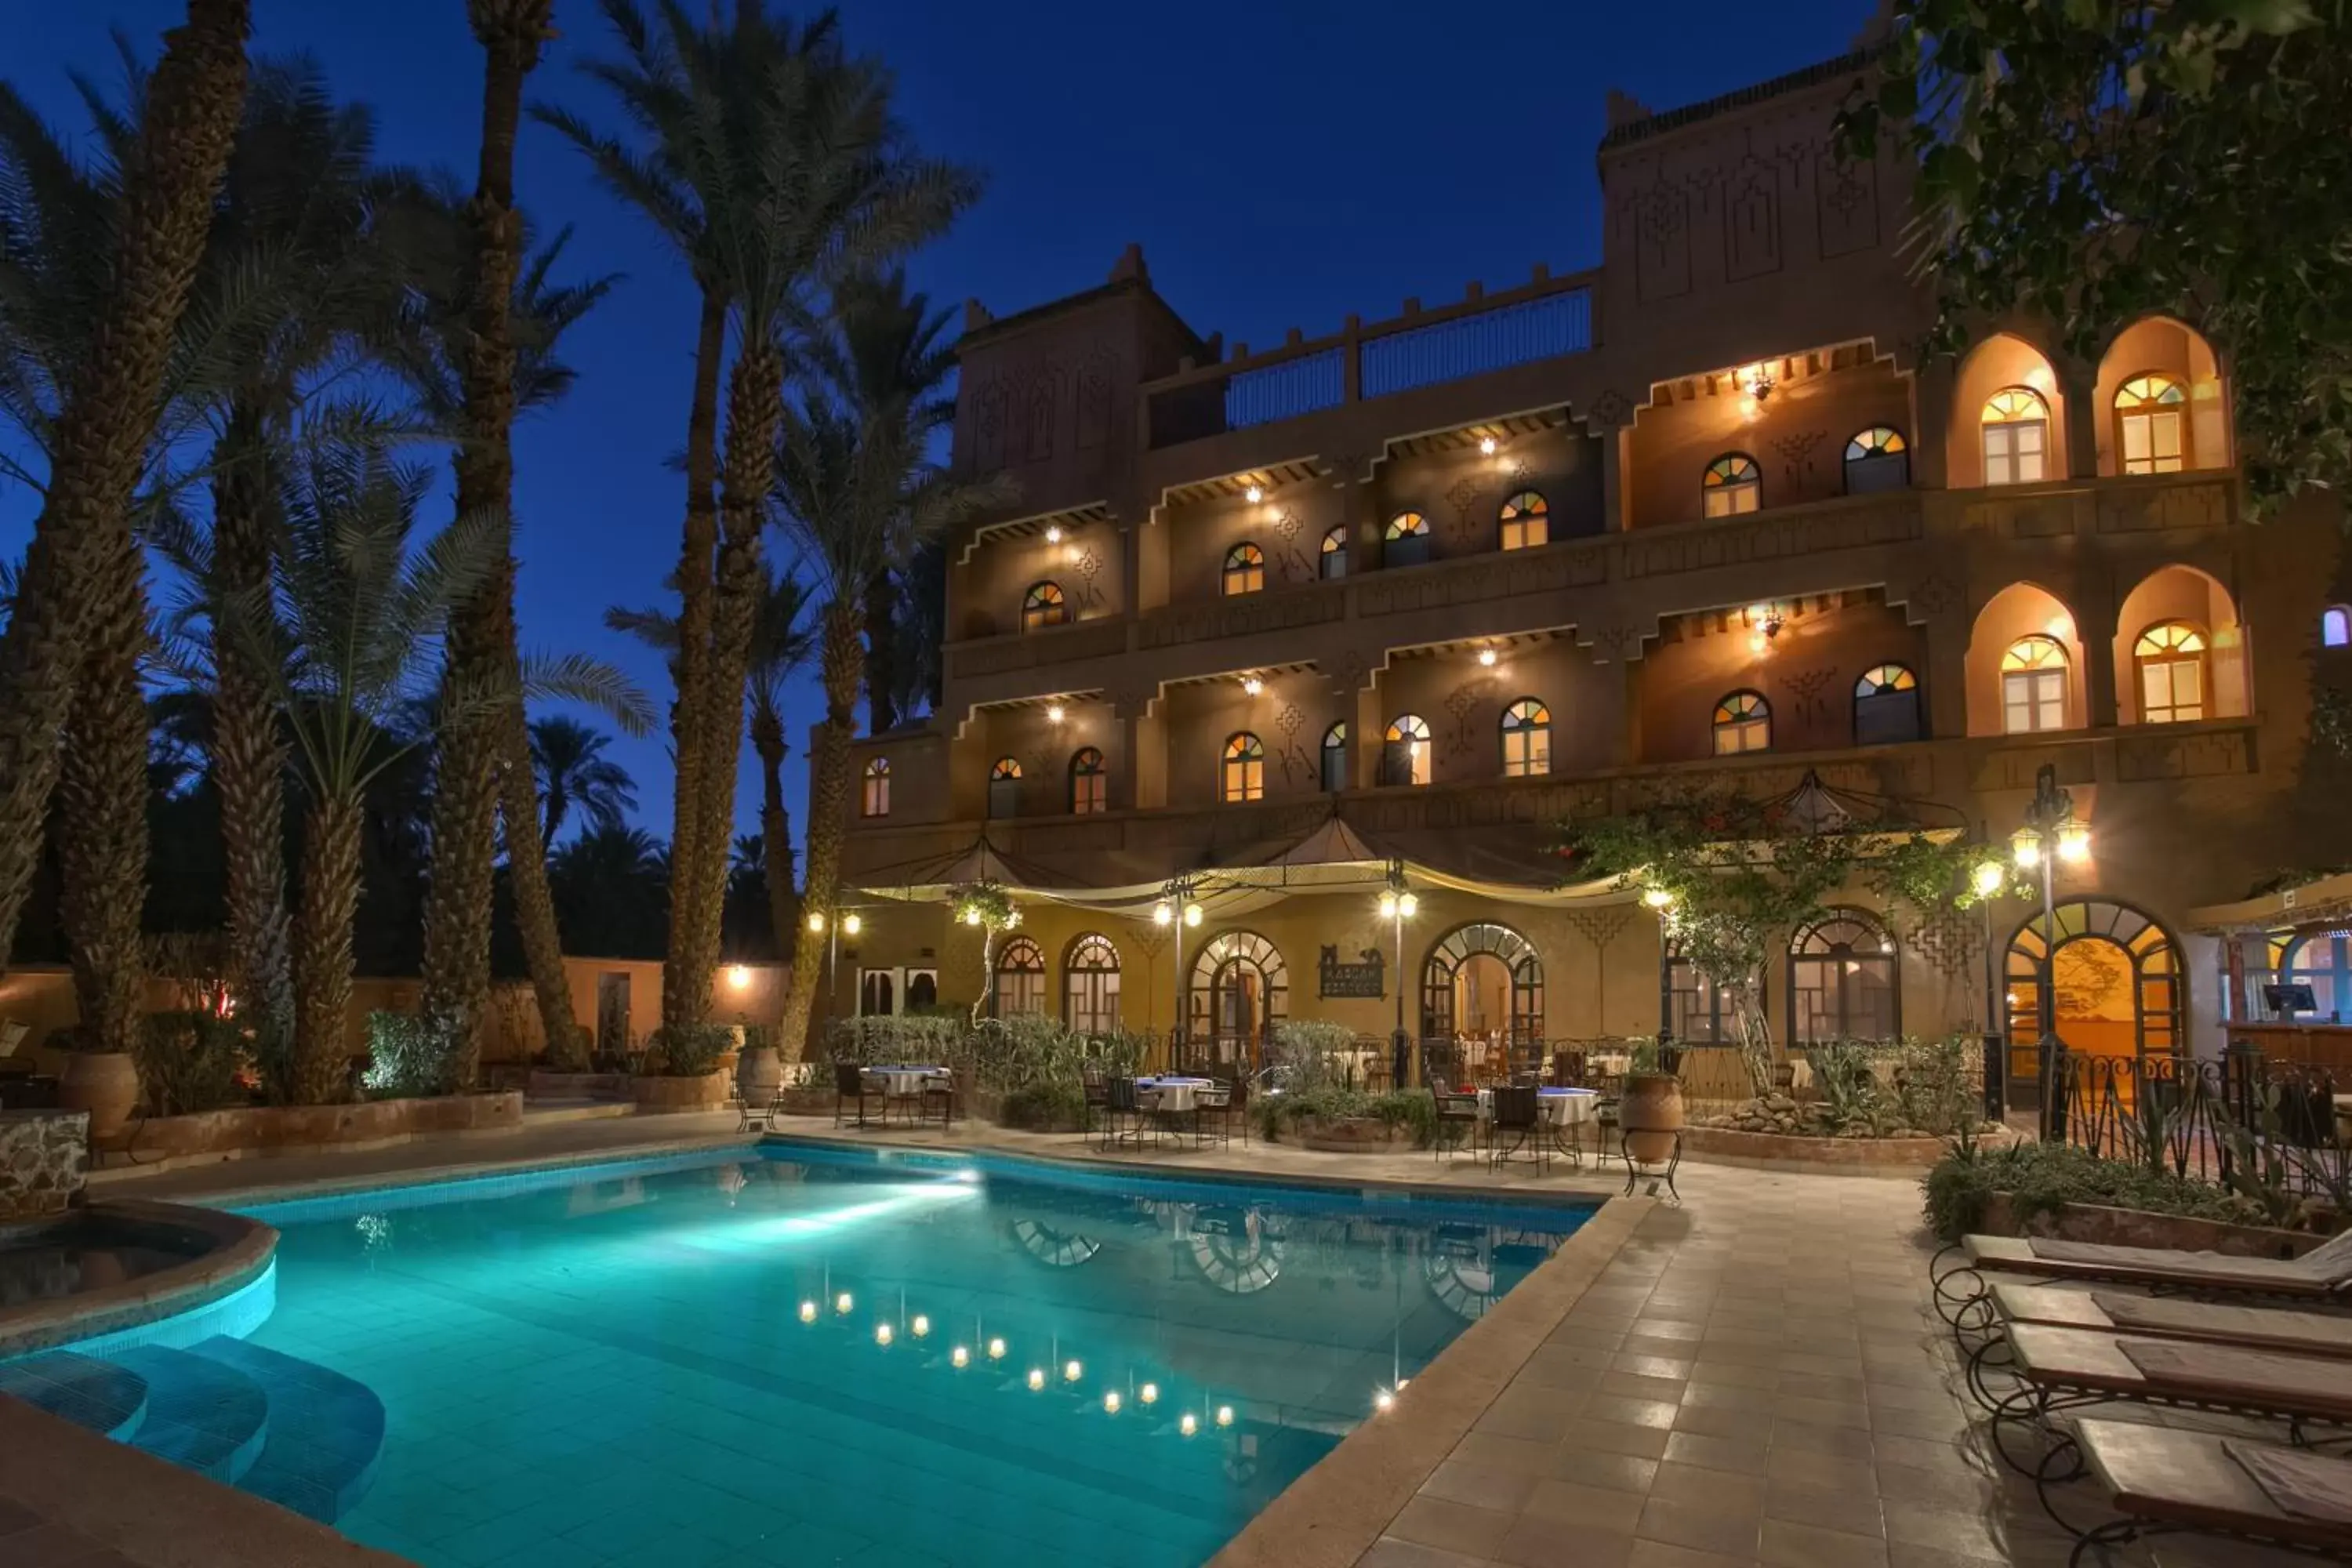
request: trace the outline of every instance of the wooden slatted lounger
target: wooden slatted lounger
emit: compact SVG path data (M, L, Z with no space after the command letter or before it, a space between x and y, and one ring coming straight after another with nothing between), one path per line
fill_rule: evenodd
M2352 1359L2352 1316L2250 1307L2137 1295L2123 1292L1995 1280L1989 1288L1993 1318L1981 1340L1969 1350L1963 1368L1969 1390L1987 1410L1998 1409L2001 1403L1986 1374L2008 1365L2008 1331L2012 1324L2035 1324L2152 1338L2205 1342L2329 1359Z
M1929 1268L1937 1312L1959 1333L1988 1329L1991 1320L1989 1274L2020 1274L2055 1279L2139 1285L2153 1289L2211 1299L2250 1299L2308 1302L2344 1301L2352 1289L2352 1232L2347 1232L2296 1258L2238 1258L2211 1253L2131 1247L2030 1237L1969 1236L1938 1253Z
M2078 1540L2069 1563L2079 1565L2095 1548L2155 1534L2200 1533L2242 1539L2338 1559L2352 1555L2352 1461L2249 1444L2213 1434L2129 1423L2084 1419L2074 1424L2074 1437L2085 1468L2123 1518L2084 1531L2058 1519ZM2291 1508L2273 1496L2249 1466L2296 1469L2296 1487L2282 1488Z

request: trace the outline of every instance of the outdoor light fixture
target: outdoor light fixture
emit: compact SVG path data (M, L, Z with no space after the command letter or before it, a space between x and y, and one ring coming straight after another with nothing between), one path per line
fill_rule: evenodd
M1399 902L1396 895L1392 890L1381 893L1379 902L1379 914L1381 919L1394 919L1399 911Z
M842 924L844 933L854 937L859 934L862 929L862 918L857 914L853 912L845 916Z
M1066 711L1062 704L1056 703L1047 706L1046 716L1050 723L1060 724L1065 721Z
M1153 1383L1144 1383L1139 1391L1139 1397L1143 1404L1149 1405L1156 1403L1159 1396L1158 1385Z
M1197 1433L1198 1424L1197 1418L1191 1411L1181 1414L1179 1423L1179 1430L1183 1436L1190 1437Z
M1243 689L1247 696L1255 697L1263 692L1263 682L1259 678L1253 676L1244 679Z
M822 932L825 925L825 918L823 910L811 910L806 917L806 928L813 932Z
M965 908L963 914L963 924L977 928L982 923L982 913L977 906Z
M1183 916L1185 926L1197 928L1202 922L1202 909L1198 903L1189 903L1184 908Z
M838 1295L835 1301L836 1313L845 1315L854 1310L854 1300L851 1293L845 1291Z
M1497 444L1494 437L1486 437L1481 440L1479 449L1483 456L1493 456L1497 448Z
M1644 903L1653 910L1664 910L1671 907L1675 901L1673 893L1664 888L1653 886L1645 889L1643 896Z
M1045 1374L1042 1369L1032 1368L1027 1375L1027 1385L1031 1391L1041 1391L1045 1385Z
M730 989L739 991L746 989L751 985L752 977L749 967L740 963L729 966L726 973L727 981Z
M919 1338L926 1337L929 1331L930 1323L927 1315L918 1314L912 1321L910 1328L915 1336Z
M1081 1363L1073 1358L1066 1363L1063 1373L1066 1381L1075 1383L1082 1377L1083 1370Z
M814 1300L803 1300L800 1305L799 1312L800 1320L804 1323L814 1322L818 1315L818 1307Z
M1152 919L1155 924L1163 927L1170 925L1173 919L1173 912L1168 900L1162 899L1157 902L1153 910Z
M1394 1405L1395 1396L1392 1391L1386 1389L1381 1389L1376 1392L1374 1402L1376 1411L1386 1412Z
M1107 1415L1116 1415L1121 1407L1121 1395L1115 1390L1106 1392L1103 1397L1103 1407Z
M1973 875L1973 887L1980 897L1990 898L1999 892L2005 879L2005 873L1998 860L1986 860L1977 867Z
M1775 388L1776 384L1769 370L1759 363L1743 372L1740 378L1747 395L1759 405L1767 401Z
M874 1337L877 1345L887 1346L891 1343L894 1336L892 1326L886 1321L876 1325Z
M1397 912L1402 918L1412 919L1417 914L1418 905L1417 896L1408 891L1404 893L1398 899Z
M1063 531L1059 525L1049 525L1046 529L1045 534L1046 542L1050 544L1055 544L1060 542L1063 537Z
M1002 1360L1006 1352L1006 1343L1001 1337L990 1340L987 1349L988 1357L992 1360Z
M2091 846L2089 829L2079 822L2069 822L2062 826L2058 835L2058 851L2061 858L2071 863L2080 863L2089 857Z
M1220 1405L1215 1414L1215 1423L1220 1427L1229 1427L1234 1424L1234 1415L1233 1408L1229 1405Z
M2012 835L2012 848L2014 862L2021 868L2030 869L2038 866L2042 856L2039 832L2029 827L2020 829Z
M1245 489L1245 500L1252 504L1256 504L1262 500L1264 492L1261 487L1255 484L1252 484Z
M951 1351L950 1359L951 1364L958 1369L965 1367L969 1362L969 1350L961 1345L957 1345Z
M1497 654L1492 647L1480 649L1476 660L1482 667L1490 668L1494 667L1497 661Z

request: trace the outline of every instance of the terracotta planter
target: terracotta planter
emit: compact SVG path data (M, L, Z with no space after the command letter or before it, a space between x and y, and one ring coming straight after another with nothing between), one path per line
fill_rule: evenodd
M643 1076L632 1080L632 1096L639 1115L714 1110L727 1103L730 1089L730 1076L721 1068L700 1077L682 1078Z
M76 1051L67 1058L58 1090L61 1108L89 1111L90 1137L100 1140L121 1130L127 1122L139 1099L140 1085L134 1058L129 1053L98 1053Z
M779 1051L772 1047L742 1051L737 1066L737 1082L743 1096L748 1103L765 1104L772 1100L782 1080L782 1069Z
M1682 1089L1678 1077L1664 1073L1628 1074L1617 1114L1628 1155L1642 1163L1663 1163L1673 1155L1676 1135L1685 1123Z

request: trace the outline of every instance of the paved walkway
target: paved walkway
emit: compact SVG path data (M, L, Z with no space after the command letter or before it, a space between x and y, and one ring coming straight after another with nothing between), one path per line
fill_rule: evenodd
M1360 1558L1359 1568L1950 1568L2064 1563L2072 1543L1986 1452L1959 1385L1948 1335L1927 1307L1926 1239L1915 1181L1771 1173L1685 1163L1679 1174L1684 1204L1651 1206L1622 1248ZM255 1163L108 1184L122 1195L185 1197L267 1184L372 1179L451 1164L569 1155L728 1134L732 1119L677 1117L569 1124L493 1140L414 1143L369 1154ZM1615 1193L1623 1179L1556 1166L1550 1175L1423 1154L1328 1155L1255 1143L1162 1155L1168 1163L1467 1186ZM2309 1561L2255 1549L2185 1542L2117 1549L2099 1562L2138 1568ZM1084 1141L964 1124L953 1134L890 1132L889 1141L1099 1158ZM1411 1417L1410 1388L1395 1415Z

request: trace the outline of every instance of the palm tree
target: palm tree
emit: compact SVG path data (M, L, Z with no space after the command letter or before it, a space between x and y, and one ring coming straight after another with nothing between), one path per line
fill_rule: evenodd
M604 957L657 957L665 940L669 869L661 845L643 830L617 824L585 831L557 849L551 858L550 874L568 943L574 951Z
M883 259L936 235L977 192L968 171L915 157L890 110L891 80L874 61L846 57L830 15L796 30L752 0L738 0L731 23L698 28L680 4L664 4L656 32L630 0L604 0L625 58L589 68L614 93L649 149L639 152L558 110L541 115L587 152L605 184L647 214L685 257L702 295L695 394L688 420L687 523L679 569L678 698L672 713L677 766L672 931L663 980L665 1026L697 1025L705 1016L717 956L740 731L732 718L742 691L761 584L758 547L784 403L783 331L811 316L810 294L856 265ZM723 464L718 428L719 369L731 317L739 347L729 382Z
M544 816L542 848L551 847L572 807L576 805L593 830L617 826L636 805L635 782L625 769L603 754L611 738L571 718L554 716L532 721L530 726L530 760Z
M824 384L787 413L779 447L774 498L806 559L816 566L824 602L819 623L820 671L826 709L813 746L803 904L830 917L836 900L840 850L852 784L850 746L865 663L860 637L866 592L877 578L905 568L919 544L961 513L1003 499L1002 483L956 481L929 456L933 436L953 416L947 386L953 356L941 342L948 313L931 311L927 295L907 292L903 273L855 278L837 291L834 329L812 354L824 373ZM801 1050L824 952L823 938L803 924L796 930L793 969L781 1025L780 1045L790 1060Z
M123 171L112 243L84 257L85 265L111 266L86 352L74 366L53 435L46 503L23 566L16 605L0 644L0 953L9 945L30 879L50 791L59 781L59 735L70 715L95 752L77 766L76 790L143 799L145 716L137 671L150 635L138 552L129 534L131 501L153 428L173 340L203 247L245 94L249 0L190 0L187 22L173 31L145 91L145 111L135 153ZM135 823L85 840L78 858L84 925L76 946L109 974L81 1022L86 1038L101 1048L129 1050L134 1042L141 987L137 914L142 900L145 851L143 814Z

